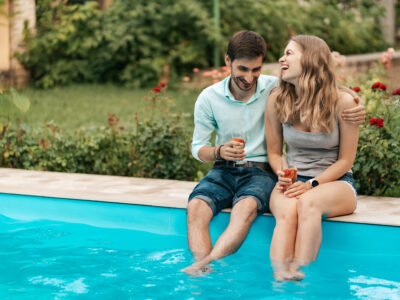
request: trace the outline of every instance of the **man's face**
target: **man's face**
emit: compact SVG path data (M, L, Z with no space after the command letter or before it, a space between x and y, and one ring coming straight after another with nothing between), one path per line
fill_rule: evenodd
M232 61L227 54L225 58L226 65L231 69L231 78L234 85L238 88L243 91L249 91L256 85L258 77L261 73L262 64L263 60L262 56L255 58L239 58Z

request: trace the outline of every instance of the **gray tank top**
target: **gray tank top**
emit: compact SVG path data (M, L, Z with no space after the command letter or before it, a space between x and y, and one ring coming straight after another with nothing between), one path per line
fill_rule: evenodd
M283 134L286 144L287 160L289 165L297 167L299 175L314 177L321 173L335 162L337 161L339 152L339 141L340 135L338 122L335 116L333 133L328 134L324 133L319 133L305 132L294 128L288 124L283 124Z

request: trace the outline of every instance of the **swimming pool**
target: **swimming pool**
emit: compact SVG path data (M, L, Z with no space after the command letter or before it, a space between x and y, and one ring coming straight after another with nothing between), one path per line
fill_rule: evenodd
M331 222L323 222L323 243L318 260L305 270L307 278L301 283L275 283L272 277L268 252L274 222L273 218L266 216L258 217L241 249L235 254L213 264L213 272L202 277L190 277L178 271L193 262L187 247L186 236L186 211L179 209L17 195L0 193L0 299L108 299L112 297L116 299L215 299L223 297L249 299L319 299L323 297L331 299L400 299L400 227ZM214 241L227 225L230 213L221 213L211 223L211 234Z

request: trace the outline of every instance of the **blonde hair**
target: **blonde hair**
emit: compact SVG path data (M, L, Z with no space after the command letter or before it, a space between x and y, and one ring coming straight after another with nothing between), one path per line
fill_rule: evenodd
M315 36L299 35L292 38L291 41L295 42L302 48L302 55L301 60L302 72L298 80L298 85L299 95L296 94L295 85L284 81L280 77L280 86L275 105L280 117L280 121L285 124L291 124L299 122L311 128L318 129L326 133L331 133L333 129L335 110L335 105L339 95L331 52L325 41Z

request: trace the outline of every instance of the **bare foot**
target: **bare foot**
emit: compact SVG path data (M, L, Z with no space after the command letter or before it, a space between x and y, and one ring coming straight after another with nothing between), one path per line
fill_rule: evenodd
M211 272L211 268L209 265L205 265L199 262L197 262L192 265L181 270L183 272L187 273L188 275L195 276L200 276L204 274L204 273L208 273Z
M290 270L287 275L287 280L290 281L300 281L304 279L305 278L305 274L299 269L297 270Z
M289 271L291 275L291 280L294 281L300 281L304 279L305 277L305 275L301 268L305 264L301 264L297 261L293 261L290 266L289 269Z
M273 274L274 277L277 282L281 282L290 280L291 276L291 273L287 270L278 270L280 271L275 271Z

